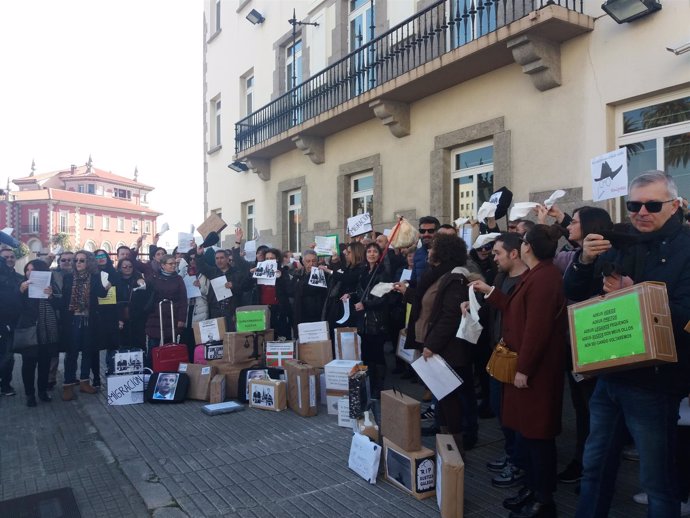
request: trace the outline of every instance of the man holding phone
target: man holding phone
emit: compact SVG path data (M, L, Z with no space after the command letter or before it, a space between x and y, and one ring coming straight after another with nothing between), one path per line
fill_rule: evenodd
M674 465L676 427L680 401L690 390L690 335L683 330L690 319L690 228L684 225L678 213L680 203L677 188L671 176L661 171L650 171L635 178L630 185L629 198L626 204L636 241L618 249L602 235L592 233L584 238L583 247L566 272L564 279L566 296L572 300L583 300L602 293L608 293L646 281L663 281L667 288L678 358L678 363L638 368L600 375L590 402L590 432L584 452L584 470L576 518L606 517L613 497L617 470L626 426L633 438L640 456L640 482L649 502L648 517L680 517L680 498L676 469Z

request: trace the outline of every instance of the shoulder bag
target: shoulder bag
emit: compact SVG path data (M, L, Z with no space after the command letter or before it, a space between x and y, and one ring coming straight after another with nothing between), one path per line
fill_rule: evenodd
M499 381L505 383L513 384L517 371L518 353L511 351L502 339L495 347L489 360L486 366L486 370L490 376Z
M17 328L14 330L13 345L12 347L14 352L21 353L28 349L38 346L39 344L37 333L37 325L35 324L31 326L22 328Z

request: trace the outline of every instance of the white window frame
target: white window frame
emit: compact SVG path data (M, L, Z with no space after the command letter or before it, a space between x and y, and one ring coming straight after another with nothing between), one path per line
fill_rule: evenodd
M131 233L139 233L140 225L140 220L138 219L133 218L131 221Z
M108 215L103 215L102 218L102 230L109 231L110 229L110 216Z
M671 93L649 97L633 103L623 104L616 107L615 125L616 137L616 146L620 147L640 142L656 140L656 170L666 171L664 151L664 138L690 132L690 120L659 127L650 129L645 129L623 135L624 127L624 113L634 110L690 96L690 88ZM623 197L615 198L615 220L622 221L624 213Z
M145 220L144 223L144 233L147 234L151 234L151 221L149 220Z
M214 27L214 34L221 30L221 0L215 0L214 11L213 21Z
M222 106L220 94L210 100L211 126L211 136L210 134L211 149L216 149L222 146L222 125L221 112Z
M361 198L364 199L363 205L366 213L367 212L371 215L373 210L374 200L374 186L375 180L373 171L370 170L365 172L356 174L350 176L350 212L351 216L355 216L354 207L354 201ZM369 189L355 191L355 181L366 178L367 177L372 177L372 187ZM367 204L366 199L367 196L371 196L371 200L370 204Z
M478 198L477 179L478 175L494 172L494 161L484 164L465 168L455 169L456 159L457 155L484 148L491 147L495 148L492 140L486 140L473 144L459 147L452 150L451 155L451 169L450 182L451 204L451 217L454 219L458 217L470 217L474 218L479 207ZM461 178L473 176L472 188L461 191L458 200L459 207L455 207L454 185L455 181Z
M303 55L304 43L301 36L296 38L293 45L292 39L285 48L285 72L286 78L285 83L287 92L303 82ZM295 76L295 84L292 86L292 78L293 74L290 68L295 66L295 61L297 65ZM293 53L293 46L296 49Z
M246 116L250 115L253 111L254 103L254 89L255 77L252 71L252 73L244 78L244 94L245 114Z
M40 232L40 209L29 210L29 229L31 233L36 233Z
M254 236L256 232L256 214L255 201L248 201L250 202L245 202L244 207L245 225L246 231L245 238L249 241L254 240Z
M87 213L85 216L85 229L92 230L95 228L95 214L93 213Z
M60 211L58 217L58 233L62 233L66 234L69 233L69 211Z
M118 217L117 220L117 232L124 232L125 224L125 218L123 217Z
M301 230L302 232L301 215L302 210L301 197L302 193L300 189L290 191L286 192L287 208L287 234L288 232L287 240L288 250L292 252L300 252L301 248ZM295 243L291 243L290 227L290 223L295 215L296 211L298 218L296 226ZM290 203L290 198L295 195L299 195L299 203Z

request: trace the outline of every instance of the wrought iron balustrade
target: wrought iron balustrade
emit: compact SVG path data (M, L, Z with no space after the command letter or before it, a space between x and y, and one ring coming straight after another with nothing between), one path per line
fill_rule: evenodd
M533 11L549 5L558 5L579 13L583 13L583 0L440 0L362 46L235 124L235 152L239 153L344 103L375 87L402 75L442 55L528 15Z

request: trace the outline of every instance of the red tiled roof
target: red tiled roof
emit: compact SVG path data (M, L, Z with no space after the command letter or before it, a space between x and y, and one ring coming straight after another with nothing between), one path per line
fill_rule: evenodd
M15 182L24 183L34 181L38 182L46 180L57 175L63 180L68 180L73 179L78 180L82 180L86 178L96 178L101 180L128 186L140 188L144 190L153 190L154 187L141 183L132 179L121 176L93 167L91 168L91 172L87 174L87 165L76 167L73 175L71 169L54 171L37 175L18 178L12 181Z
M19 201L29 201L52 200L104 208L126 210L136 212L145 212L150 215L160 215L161 213L150 208L132 203L127 201L114 198L58 189L40 189L38 190L14 191L11 194L14 200Z

